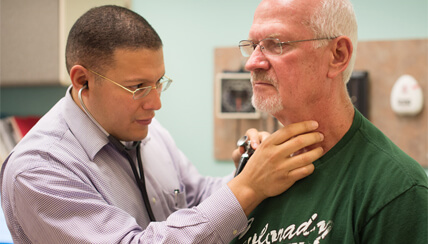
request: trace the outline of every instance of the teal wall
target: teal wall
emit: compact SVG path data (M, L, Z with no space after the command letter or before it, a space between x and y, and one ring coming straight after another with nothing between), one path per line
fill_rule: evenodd
M213 156L213 134L215 130L213 126L213 70L214 48L224 46L236 46L238 41L247 37L252 20L252 15L260 0L218 0L214 1L200 0L162 0L154 1L134 0L131 7L146 18L158 32L163 40L165 56L166 72L174 81L169 90L162 95L163 109L157 113L157 117L173 136L181 149L203 174L216 176L223 175L232 171L234 167L231 162L217 162ZM360 40L379 40L428 38L428 0L351 0L354 5L359 25L359 34ZM66 87L52 86L53 87L1 88L0 93L0 112L8 114L44 114L65 92Z
M1 87L0 92L0 112L2 116L13 115L42 115L46 113L60 98L64 96L66 91L67 87L61 86L60 85L56 86L43 86L15 87Z
M236 46L239 40L247 38L252 21L252 15L260 0L219 0L215 1L197 0L178 1L174 0L146 1L133 0L133 9L147 19L159 33L164 43L166 70L168 75L174 79L173 85L163 96L163 109L157 113L157 117L169 130L178 145L198 168L202 173L212 175L222 175L233 169L233 164L229 162L219 162L213 159L213 134L215 130L213 123L213 74L214 48L224 46ZM361 40L379 40L428 38L428 0L352 0L359 23L359 35Z

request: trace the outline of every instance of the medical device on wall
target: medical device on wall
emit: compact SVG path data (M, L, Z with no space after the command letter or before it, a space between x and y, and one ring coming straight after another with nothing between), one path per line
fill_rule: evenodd
M369 76L368 71L364 70L354 70L347 85L348 92L352 102L355 108L360 112L367 118L369 118Z
M412 76L407 74L401 76L396 82L393 87L391 93L390 101L392 109L396 114L406 116L414 116L418 114L422 111L423 105L423 95L422 90L416 79Z
M249 72L223 72L218 74L217 73L216 82L217 95L219 96L215 105L216 109L216 117L223 119L256 119L260 118L260 114L253 106L251 102L252 94L252 86Z

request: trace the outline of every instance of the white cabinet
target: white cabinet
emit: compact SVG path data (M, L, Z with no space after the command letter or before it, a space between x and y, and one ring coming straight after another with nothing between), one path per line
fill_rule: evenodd
M65 45L69 30L76 20L85 12L93 7L107 4L111 4L123 6L130 8L130 0L23 0L0 0L0 86L7 86L34 85L70 84L65 65Z

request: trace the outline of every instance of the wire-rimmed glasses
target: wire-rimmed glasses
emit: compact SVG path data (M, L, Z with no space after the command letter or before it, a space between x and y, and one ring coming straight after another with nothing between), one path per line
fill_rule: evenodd
M239 43L239 47L241 52L244 57L250 57L258 45L259 45L261 50L265 55L269 55L274 56L281 55L283 52L283 45L288 45L292 43L311 41L321 40L328 39L334 39L337 37L325 37L321 38L318 38L301 40L281 42L278 38L267 38L263 39L256 43L256 42L249 40L241 40Z
M149 86L138 88L134 90L131 90L108 78L92 70L87 68L89 71L98 76L111 82L116 85L133 94L133 99L136 100L142 98L146 96L150 93L151 90L156 89L159 94L164 91L168 89L168 88L172 82L172 79L165 75L157 82L155 86Z

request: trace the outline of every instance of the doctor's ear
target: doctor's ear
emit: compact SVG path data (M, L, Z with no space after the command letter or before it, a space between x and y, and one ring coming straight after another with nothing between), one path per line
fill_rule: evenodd
M87 69L80 65L74 65L70 70L70 77L72 84L75 89L79 90L86 85L88 86L89 75L89 71Z

